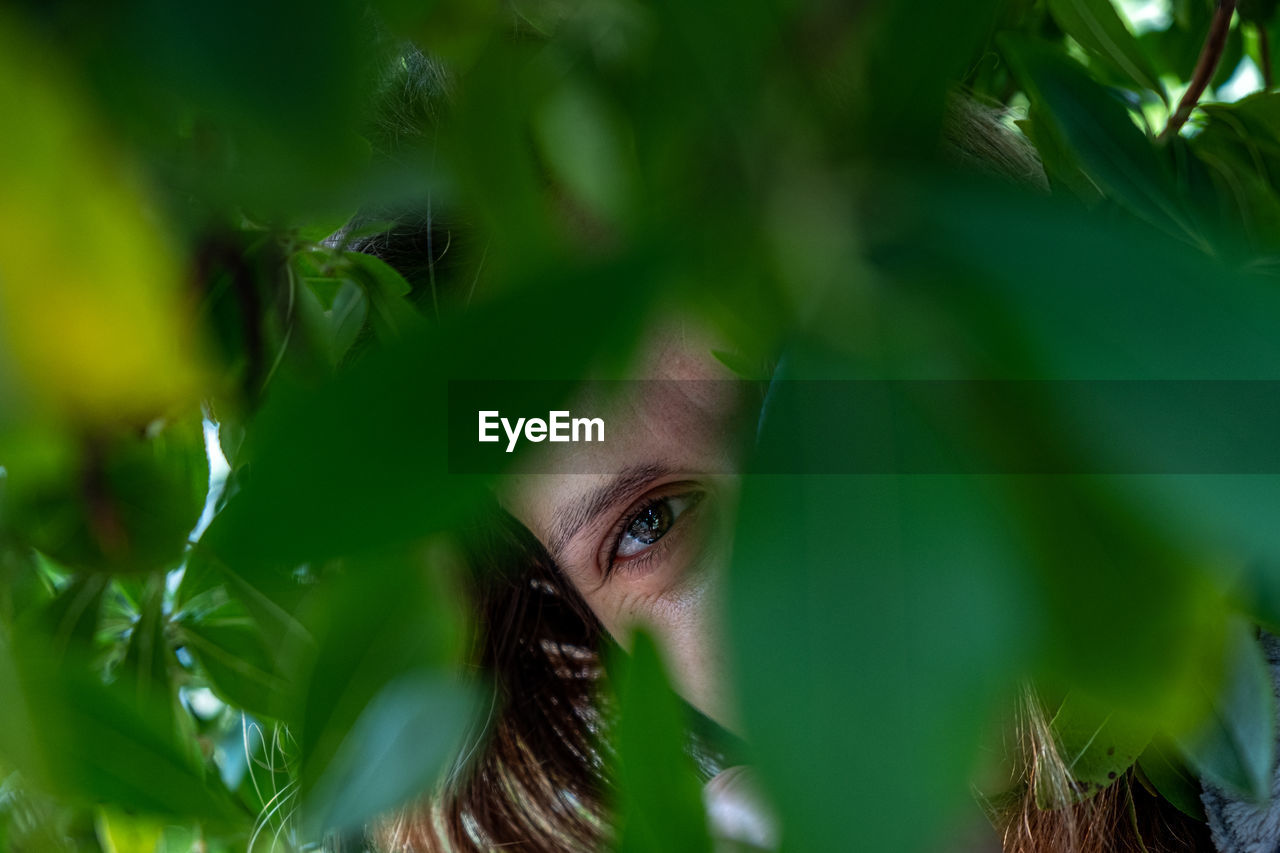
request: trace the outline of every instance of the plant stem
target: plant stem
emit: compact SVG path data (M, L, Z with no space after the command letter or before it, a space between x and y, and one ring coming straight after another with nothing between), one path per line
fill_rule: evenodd
M1237 5L1236 0L1219 0L1203 47L1198 59L1189 87L1160 137L1162 141L1175 136L1187 120L1213 76L1221 60L1230 29L1230 24Z

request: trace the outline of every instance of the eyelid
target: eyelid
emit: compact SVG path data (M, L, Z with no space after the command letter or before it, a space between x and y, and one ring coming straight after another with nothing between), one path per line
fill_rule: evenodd
M608 580L620 563L639 564L646 561L667 544L677 525L691 513L696 511L698 506L707 495L706 487L694 482L682 481L662 485L651 490L630 504L611 528L602 547L603 564L601 568L602 580ZM620 560L616 556L623 534L640 513L650 506L661 501L684 496L693 497L692 503L674 519L672 531L638 554Z

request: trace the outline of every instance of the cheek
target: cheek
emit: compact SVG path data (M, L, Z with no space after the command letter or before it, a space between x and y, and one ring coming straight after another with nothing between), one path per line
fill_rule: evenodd
M737 716L733 709L726 669L727 663L722 642L720 571L705 571L671 588L646 589L643 583L614 583L585 595L587 602L609 632L619 642L627 646L632 629L642 628L653 635L675 688L686 700L723 725L737 730Z

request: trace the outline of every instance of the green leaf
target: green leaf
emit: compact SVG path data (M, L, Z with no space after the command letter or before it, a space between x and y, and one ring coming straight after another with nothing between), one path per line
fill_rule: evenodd
M1155 71L1137 39L1119 16L1110 0L1048 0L1048 8L1058 26L1091 53L1116 69L1139 86L1156 93L1164 100L1166 95Z
M1072 781L1072 802L1088 799L1114 782L1135 762L1151 740L1152 728L1149 723L1116 710L1076 692L1068 695L1050 724L1061 757ZM1041 780L1037 780L1037 800L1047 807L1060 806L1049 791L1041 791Z
M579 80L570 79L543 104L534 117L534 127L542 156L547 160L557 179L596 216L602 216L615 225L620 224L634 198L635 171L626 125L613 109L611 104Z
M314 830L345 829L426 792L460 744L477 708L472 687L457 681L451 670L461 655L464 611L459 608L450 577L457 559L442 543L435 548L386 551L343 561L344 574L327 581L308 601L302 615L318 642L293 665L302 689L290 717L300 721L295 730L301 750L300 781L306 825Z
M1272 21L1280 4L1280 0L1240 0L1238 7L1238 14L1242 20L1247 21L1261 25L1265 25Z
M400 273L378 257L360 252L346 252L343 257L353 265L352 274L364 287L367 296L369 318L380 340L394 342L423 327L423 320L406 298L411 290L411 286Z
M386 683L363 708L320 775L312 785L304 803L305 824L315 836L326 829L351 829L414 798L431 788L448 760L454 757L477 706L473 691L453 678L431 671L408 672Z
M235 602L227 602L216 609L180 619L175 623L176 639L196 658L215 693L231 705L258 715L278 717L283 706L287 703L286 682L279 676L260 632L248 613Z
M223 828L248 823L248 816L234 805L216 778L208 779L174 724L172 704L165 697L141 692L127 679L104 685L85 660L61 660L55 667L35 636L18 644L0 646L0 684L7 700L0 705L0 761L19 770L31 783L64 799L101 802L140 815L182 819L197 818Z
M163 825L153 820L141 819L125 814L105 809L98 809L96 824L98 838L104 853L155 853L163 834Z
M622 800L618 805L621 836L616 849L620 853L660 853L671 850L707 851L711 849L699 783L690 757L683 751L686 738L684 708L671 689L653 640L642 631L633 636L630 657L623 657L621 651L611 666L611 675L617 674L619 717L614 742L617 752L617 772Z
M15 462L9 472L6 501L7 523L28 543L71 569L138 573L173 566L180 557L203 507L209 476L201 421L197 413L189 412L170 422L155 421L145 433L118 431L86 445L77 469L56 479Z
M996 701L1010 701L1018 658L1029 651L1018 615L1033 610L1024 559L1017 557L1008 536L1009 514L994 483L983 477L810 474L767 475L745 474L728 579L730 642L745 728L780 816L788 850L931 850L949 830L948 819L970 805L968 780L988 712ZM847 442L849 409L839 393L803 396L788 379L855 375L857 364L832 355L792 350L775 380L759 440L758 465L768 471L823 471L827 450Z
M1203 804L1201 800L1201 783L1189 770L1181 758L1174 743L1167 736L1157 735L1139 758L1138 765L1142 778L1149 782L1154 791L1190 817L1202 821L1206 820Z
M1208 167L1223 199L1225 212L1236 212L1235 221L1227 220L1222 227L1238 230L1234 237L1247 237L1253 249L1259 252L1274 252L1280 249L1280 197L1277 193L1274 177L1280 169L1280 108L1280 93L1257 93L1232 104L1205 104L1200 108L1205 120L1202 130L1187 142L1198 159Z
M1077 62L1046 44L1008 35L1000 37L999 44L1038 112L1037 138L1042 128L1055 134L1062 146L1073 153L1086 174L1113 200L1169 233L1196 246L1206 247L1206 242L1182 202L1172 170L1157 146L1135 126L1124 103L1086 75Z
M167 618L164 607L165 576L157 574L147 578L143 595L139 603L138 620L132 629L122 665L115 674L118 683L131 688L138 702L153 707L166 715L168 729L176 732L180 721L185 722L185 717L176 715L178 698L172 672L177 662L167 636ZM188 750L194 745L186 743Z
M1230 625L1223 653L1220 684L1207 697L1205 720L1194 730L1177 738L1184 757L1202 778L1224 789L1260 802L1269 798L1276 736L1275 699L1270 671L1253 629L1239 619Z
M40 619L52 636L54 650L64 650L70 645L83 649L90 648L98 628L103 599L110 579L106 575L92 573L73 576L60 591L55 599L42 609Z
M1041 117L1042 107L1031 107L1027 118L1019 121L1018 126L1035 147L1051 186L1056 189L1060 187L1068 189L1085 203L1096 203L1102 198L1099 188L1082 170L1074 154L1065 146L1065 142L1052 125L1046 126L1046 119Z
M351 281L344 281L334 297L330 314L331 333L330 344L330 356L333 363L338 364L350 349L364 327L368 311L368 302L364 290Z

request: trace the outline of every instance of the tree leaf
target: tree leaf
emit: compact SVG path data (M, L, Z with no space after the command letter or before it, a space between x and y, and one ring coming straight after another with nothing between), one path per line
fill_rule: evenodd
M350 349L363 329L368 312L368 301L364 290L350 280L344 281L334 297L330 315L331 334L330 341L330 358L336 366Z
M295 729L301 750L300 781L307 826L315 830L348 829L378 811L389 809L425 792L435 781L469 726L476 707L472 686L458 682L450 671L460 657L463 616L451 583L456 558L446 546L385 551L343 561L345 573L327 581L308 601L302 613L317 646L299 655L291 667L301 688L289 718L300 720Z
M278 717L289 698L283 694L287 684L276 672L275 665L256 625L246 611L230 601L215 610L175 621L176 642L181 643L199 662L215 693L231 705L258 715Z
M430 671L408 672L386 683L362 710L320 775L312 785L304 803L305 826L314 837L328 830L353 828L422 794L437 782L442 767L455 755L475 711L476 699L473 691L452 677Z
M1087 799L1109 786L1135 762L1151 740L1152 728L1150 724L1089 698L1077 691L1068 695L1051 722L1051 727L1060 755L1073 782L1072 802ZM1054 802L1050 792L1041 793L1040 784L1041 780L1037 780L1037 800L1052 808L1063 804Z
M948 820L970 802L967 781L978 747L978 732L997 696L1009 700L1017 658L1029 649L1019 615L1034 610L1023 559L1016 557L1009 536L1009 516L994 482L985 477L819 473L766 475L752 470L822 472L830 450L846 439L847 398L839 394L801 395L799 378L856 375L854 361L811 348L789 350L775 376L753 466L744 477L728 581L730 644L743 714L768 792L778 808L787 847L796 850L930 850L949 831Z
M37 638L31 635L19 645L0 646L0 671L6 699L0 706L0 760L22 772L34 785L63 798L101 802L141 815L182 819L198 818L223 828L247 823L248 815L236 807L216 779L208 780L174 725L172 706L164 696L142 695L126 680L104 685L85 660L61 660L54 666Z
M1182 753L1201 777L1227 790L1259 802L1269 797L1276 736L1275 699L1270 671L1253 630L1240 619L1230 624L1223 653L1221 684L1208 695L1205 719L1196 729L1177 738Z
M685 752L685 717L681 704L670 687L653 640L645 633L634 634L629 658L615 647L609 673L618 677L619 720L614 741L617 752L617 773L621 785L619 853L660 853L671 850L710 851L710 841L698 783L691 760Z
M1173 172L1154 143L1135 126L1124 104L1089 76L1065 54L1043 43L1008 35L997 41L1038 111L1037 130L1050 128L1073 153L1086 173L1103 189L1108 197L1176 237L1202 248L1207 245L1179 196Z
M141 819L118 812L99 808L96 819L96 826L98 838L104 853L155 853L163 834L163 825L153 820Z
M1200 781L1189 771L1179 756L1176 745L1166 736L1157 735L1139 758L1138 765L1142 775L1161 796L1190 817L1202 821L1206 819L1202 801Z
M1155 71L1137 39L1121 19L1110 0L1048 0L1048 8L1058 26L1091 53L1119 71L1126 77L1141 87L1151 91L1166 99L1166 95Z

